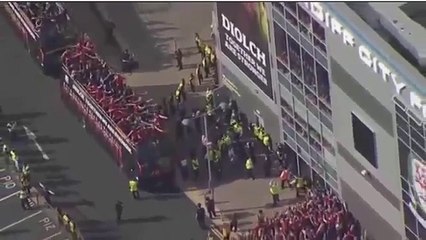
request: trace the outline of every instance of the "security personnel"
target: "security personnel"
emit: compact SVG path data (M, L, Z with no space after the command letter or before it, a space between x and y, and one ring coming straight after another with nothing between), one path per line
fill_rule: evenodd
M22 169L22 174L23 178L28 179L26 180L30 181L30 168L28 164L24 164L23 168Z
M198 64L196 69L195 73L197 77L199 85L201 85L203 81L204 78L202 72L202 64Z
M20 190L18 194L21 204L21 207L25 210L29 209L30 207L28 201L28 196L26 191L22 190Z
M254 171L254 167L253 162L251 158L248 158L245 163L245 167L247 174L248 178L251 178L253 180L255 179L253 169Z
M210 56L210 62L212 67L216 67L216 56L214 52L212 52Z
M18 161L18 157L13 148L9 153L10 159L15 165L17 171L19 172L20 170L20 166Z
M62 218L62 222L66 229L67 228L68 230L70 219L70 218L67 213L63 213Z
M271 150L270 145L271 147L271 141L270 137L268 133L265 133L263 136L263 137L262 141L265 147L269 150Z
M303 179L304 178L298 177L296 179L296 196L299 197L301 192L305 192L305 191L304 187L305 183Z
M195 43L199 53L202 53L201 42L201 40L198 33L195 33Z
M195 92L195 88L194 81L193 83L195 77L193 73L190 73L189 79L188 83L192 92Z
M134 179L130 179L132 180L129 180L129 189L132 194L132 195L134 199L138 199L140 197L138 187L138 181Z
M206 103L208 104L212 104L213 102L213 91L209 88L207 88L205 95L206 93Z
M210 63L209 62L212 51L211 47L207 44L206 44L204 48L205 56L207 62L205 62L209 65Z
M73 239L77 239L77 236L76 225L73 220L70 220L69 223L69 230L71 234Z
M269 190L272 197L273 202L273 206L275 207L279 201L279 189L275 181L272 180L269 184Z
M199 174L199 162L197 157L193 156L191 162L192 169L194 176L193 174L194 178L194 180L195 182L198 178Z
M24 178L20 178L20 181L22 186L22 190L24 190L29 196L30 192L30 181L28 179Z

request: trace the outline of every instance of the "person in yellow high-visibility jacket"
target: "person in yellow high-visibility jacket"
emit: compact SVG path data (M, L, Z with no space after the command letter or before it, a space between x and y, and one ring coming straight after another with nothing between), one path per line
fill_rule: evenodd
M245 167L247 174L248 178L251 178L253 180L255 179L254 172L253 173L254 167L254 166L253 162L251 158L248 158L245 163Z
M262 141L265 147L269 150L271 150L271 139L269 134L265 133L263 137Z
M269 190L272 197L273 202L273 206L276 206L279 201L279 189L278 184L274 181L272 180L269 184Z
M134 199L138 199L140 197L138 187L138 183L137 181L132 179L133 180L129 180L129 189L132 194L134 198Z

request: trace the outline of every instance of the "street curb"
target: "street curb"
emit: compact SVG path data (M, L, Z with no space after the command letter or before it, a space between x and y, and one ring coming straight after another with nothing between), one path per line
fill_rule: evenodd
M98 15L103 23L104 27L105 26L110 23L114 23L115 24L109 15L107 8L105 5L106 3L95 2L90 4L91 9ZM118 28L114 28L113 32L113 36L121 51L124 51L125 49L129 49L129 45L125 40L121 34L117 29Z

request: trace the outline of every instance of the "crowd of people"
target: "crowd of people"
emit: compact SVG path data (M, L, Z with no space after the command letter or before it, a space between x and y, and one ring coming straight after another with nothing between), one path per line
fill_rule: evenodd
M337 196L330 192L321 190L309 190L304 200L296 204L285 209L281 213L276 212L274 216L267 217L260 211L258 215L258 221L257 225L249 234L245 239L250 240L267 240L271 239L288 240L334 240L338 239L343 240L351 240L360 239L360 227L357 221L340 201Z
M82 35L76 45L66 50L61 56L63 64L67 69L71 78L79 82L85 87L87 91L130 140L136 145L140 142L145 140L165 131L165 121L167 118L162 113L161 107L149 100L144 100L142 94L136 94L130 87L126 85L125 78L120 74L114 72L106 63L106 62L97 55L95 46L86 33Z

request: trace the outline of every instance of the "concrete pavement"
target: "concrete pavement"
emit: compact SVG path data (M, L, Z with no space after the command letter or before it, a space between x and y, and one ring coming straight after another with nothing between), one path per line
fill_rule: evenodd
M137 57L142 64L141 69L131 74L127 74L128 83L140 91L147 91L149 95L159 101L162 96L166 96L175 90L177 84L182 77L187 77L193 68L177 71L173 61L173 52L176 46L181 47L187 52L183 62L193 67L201 58L196 52L193 36L194 31L200 33L202 39L210 41L210 29L212 4L206 3L96 3L99 13L105 21L111 21L115 23L116 27L115 31L123 48L129 48ZM213 220L214 224L220 227L228 222L233 213L236 213L239 219L241 230L249 230L256 222L256 213L262 208L266 214L272 215L274 211L279 211L281 207L290 205L297 201L294 190L284 190L280 195L281 201L278 208L271 208L271 198L269 194L268 185L270 178L262 178L263 173L261 160L256 170L256 175L260 177L254 181L245 179L242 165L225 167L224 178L219 182L214 182L216 205L221 216ZM201 172L201 178L196 182L188 182L184 183L178 173L178 180L186 195L195 203L203 203L205 194L207 190L207 170L202 161ZM192 148L199 148L200 135L194 134L186 138L184 142L180 141L176 143L181 151L182 158ZM203 107L203 89L198 89L199 94L191 94L187 104L187 109L198 107ZM276 170L275 177L279 174Z
M87 239L205 239L206 232L199 229L191 212L195 211L193 204L182 194L156 195L142 192L143 201L134 201L128 191L127 180L125 176L121 174L114 161L99 143L83 129L80 120L69 111L61 101L58 81L44 76L39 68L31 59L5 18L0 16L0 28L2 32L0 39L0 71L2 75L2 86L0 90L0 103L6 118L18 120L34 132L40 145L49 156L49 160L43 159L40 153L32 148L23 146L17 153L22 157L27 158L33 169L33 177L57 193L53 200L54 204L65 208L75 220ZM119 227L115 222L114 203L118 200L124 202L123 223ZM22 238L11 235L13 239L26 239ZM87 22L88 26L93 23Z

